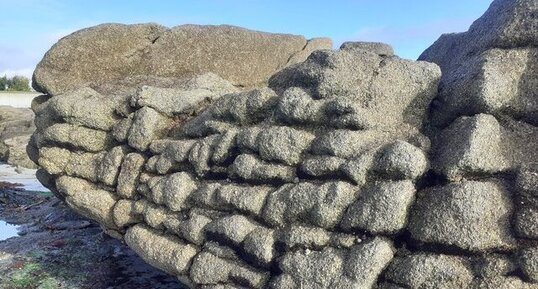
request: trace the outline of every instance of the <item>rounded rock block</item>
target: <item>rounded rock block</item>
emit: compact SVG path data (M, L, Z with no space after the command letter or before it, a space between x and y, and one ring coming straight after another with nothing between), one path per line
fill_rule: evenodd
M356 200L348 209L342 220L341 225L344 229L351 230L363 230L374 234L393 235L398 233L405 229L407 225L407 218L411 206L415 198L415 188L412 182L408 180L407 181L391 182L380 182L359 192Z
M164 271L177 276L182 275L187 273L193 258L197 255L199 249L192 245L183 243L180 239L163 235L159 232L142 225L136 225L127 230L124 238L126 243L139 255L148 263Z
M519 254L519 264L521 269L529 281L538 284L538 245L533 247L525 248Z
M331 39L318 39L308 40L301 36L260 32L227 25L214 26L210 25L184 25L170 28L151 23L130 25L116 24L104 24L80 30L63 38L51 48L38 65L33 76L33 87L40 92L56 95L90 84L101 84L131 76L144 75L180 78L212 72L222 77L235 85L243 87L251 87L265 82L272 74L288 65L302 61L313 51L320 49L332 49Z
M476 252L511 249L517 246L516 240L512 233L510 219L514 209L509 192L500 184L494 182L464 181L460 183L455 183L444 186L434 187L419 192L416 203L411 211L408 229L412 237L423 242L456 247L465 250Z
M401 285L405 288L437 288L442 289L463 288L467 288L473 280L473 274L466 265L465 258L444 255L418 253L407 256L395 258L387 268L385 277L390 283Z
M505 157L501 142L501 126L493 115L480 114L470 117L462 117L457 119L446 129L441 132L434 148L432 164L434 170L446 176L451 180L457 180L462 178L467 175L479 175L499 173L505 171L511 166Z

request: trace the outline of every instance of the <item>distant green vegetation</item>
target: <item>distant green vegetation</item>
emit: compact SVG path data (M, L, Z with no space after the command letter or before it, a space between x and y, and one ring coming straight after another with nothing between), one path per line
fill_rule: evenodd
M23 76L14 76L10 78L6 77L8 76L4 76L0 78L0 91L30 91L30 82L28 78Z

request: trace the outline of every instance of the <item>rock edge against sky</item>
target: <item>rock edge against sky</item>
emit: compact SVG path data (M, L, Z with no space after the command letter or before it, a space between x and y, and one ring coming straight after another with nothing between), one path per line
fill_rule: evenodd
M175 276L192 288L538 288L538 82L537 78L538 0L495 0L488 11L464 33L444 35L415 62L398 58L386 44L348 43L333 51L328 40L255 32L228 26L181 26L170 30L157 25L103 25L83 30L63 39L48 52L34 74L35 88L47 94L35 99L36 127L27 152L40 167L38 179L77 212L100 223L109 234L123 240L148 263Z

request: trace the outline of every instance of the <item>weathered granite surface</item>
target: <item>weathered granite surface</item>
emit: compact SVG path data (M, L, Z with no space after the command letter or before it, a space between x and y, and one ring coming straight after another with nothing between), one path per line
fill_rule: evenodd
M443 37L420 58L434 62L404 60L397 57L389 46L377 43L347 43L339 50L318 50L269 76L267 85L243 90L218 69L188 75L152 74L140 77L121 74L86 85L70 79L78 88L37 98L34 102L37 130L28 149L33 160L41 166L40 180L76 211L99 222L109 234L123 240L149 263L177 277L192 288L510 288L537 289L538 237L538 130L535 123L537 94L535 45L538 1L497 0L467 33ZM114 29L138 29L142 32L159 31L158 26L118 26ZM98 48L86 47L80 59L100 52ZM73 35L69 41L83 40L88 30ZM231 59L228 67L234 67L240 59ZM41 87L55 84L43 78ZM52 62L55 47L45 59ZM116 46L115 40L102 45Z
M326 38L306 39L302 36L261 32L228 25L213 26L209 25L185 25L169 28L154 23L133 25L113 24L103 24L78 31L62 39L50 49L34 71L32 86L38 91L55 95L89 85L96 85L139 75L179 78L213 72L237 86L248 87L263 85L272 74L289 65L304 61L312 51L319 49L332 49L332 41Z

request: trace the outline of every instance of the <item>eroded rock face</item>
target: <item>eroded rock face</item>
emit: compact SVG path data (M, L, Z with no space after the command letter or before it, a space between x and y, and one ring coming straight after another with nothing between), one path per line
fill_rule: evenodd
M538 109L537 53L538 1L494 1L489 10L464 33L444 35L431 47L423 53L420 59L437 63L443 72L438 95L431 105L430 125L433 147L430 160L433 169L446 183L420 192L413 208L408 228L412 238L448 249L479 253L490 252L504 252L506 254L478 262L481 277L474 280L468 288L534 288L538 286L533 278L535 253L538 244L537 223L538 199L535 193L537 185L538 139L537 113ZM508 271L517 272L518 278L513 278Z
M258 32L228 25L215 26L185 25L169 28L155 24L124 25L120 24L104 24L78 31L62 39L49 50L34 72L33 87L38 91L55 95L86 86L106 83L132 76L144 75L177 78L213 72L237 86L252 87L265 83L272 74L289 65L304 61L312 51L319 49L332 49L331 39L321 38L308 40L301 36Z
M41 165L40 178L78 212L101 223L111 235L121 238L151 264L179 277L194 287L212 288L221 284L254 288L328 288L372 288L397 251L391 236L405 231L417 183L428 169L429 139L421 132L428 104L436 94L440 72L437 66L423 62L412 62L390 55L381 56L359 46L339 51L316 51L304 62L296 64L274 76L271 86L241 92L227 81L213 74L184 79L125 79L37 99L33 105L40 123L30 147L39 152L33 159ZM309 76L321 80L325 75L348 80L344 82L319 82L310 86L283 80L309 74L314 66L317 74ZM395 83L393 89L383 89L389 78ZM360 71L354 67L359 62L369 63ZM382 110L394 117L385 121L381 115ZM335 63L327 67L327 60Z
M62 94L44 96L34 101L38 129L29 145L33 160L40 164L39 179L78 212L99 222L110 235L122 239L149 263L179 278L191 288L420 288L537 288L537 245L538 167L535 163L537 137L531 104L502 106L492 110L470 105L456 104L465 84L476 85L472 77L461 83L451 81L450 74L465 76L472 69L482 71L480 66L445 66L449 59L438 62L445 73L442 79L439 67L432 63L403 60L394 55L389 45L347 42L340 50L320 50L269 77L268 85L249 90L239 90L231 79L211 73L187 77L137 76L94 83ZM473 52L525 50L534 33L517 32L535 22L534 1L495 1L490 9L463 38L476 39ZM525 88L510 92L509 98L533 100L534 80L527 71L514 77L524 78ZM502 86L493 94L468 94L469 99L490 95L503 101ZM435 44L427 54L436 55L436 45L444 48L437 53L454 53L446 46ZM485 24L494 26L489 30L478 29ZM496 62L476 61L486 66ZM446 124L436 121L446 117ZM501 61L504 70L510 66ZM458 57L474 57L466 53Z
M538 3L534 0L504 0L494 1L486 13L471 26L468 32L444 35L422 54L418 59L437 63L443 71L443 79L440 85L440 92L433 106L432 123L437 126L444 127L460 116L481 113L487 113L498 117L505 115L534 125L538 123L536 114L538 105L535 88L538 84L535 75L537 60L536 46L538 38L535 32L538 28L538 21L536 17L538 10Z

